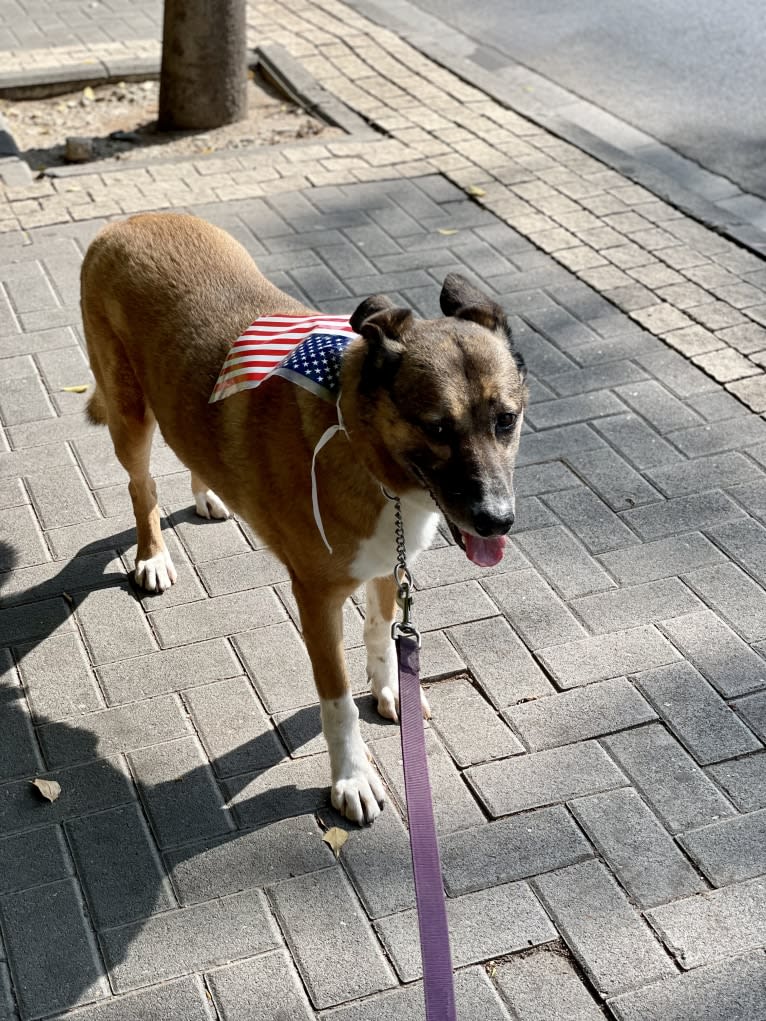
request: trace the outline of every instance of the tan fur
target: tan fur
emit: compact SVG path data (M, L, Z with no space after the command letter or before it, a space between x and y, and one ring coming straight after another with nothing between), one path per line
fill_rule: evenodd
M342 605L360 581L351 570L362 541L372 535L385 502L380 484L401 495L421 488L399 453L414 442L414 426L403 421L390 395L360 396L370 340L354 340L343 360L342 409L349 436L336 437L321 454L318 473L322 517L334 555L326 551L311 512L310 457L319 438L336 420L336 408L282 378L271 377L258 387L210 405L209 398L230 345L254 319L267 314L312 312L273 286L257 269L245 250L229 234L193 216L148 213L105 227L91 244L82 266L82 308L87 346L97 386L87 406L91 422L108 424L117 456L128 473L137 529L139 563L164 554L155 486L149 474L149 455L155 424L192 475L194 491L211 489L258 533L289 570L320 698L327 700L343 699L350 692L342 650ZM457 369L458 360L489 358L479 387L503 390L521 411L527 395L510 356L498 352L487 354L486 328L474 322L459 322L462 352L442 333L451 320L408 321L406 329L422 337L423 351L396 385L419 410L430 403L457 419L470 415ZM393 614L393 582L382 579L376 591L389 616ZM430 455L437 461L444 453L436 442ZM477 466L490 454L475 452Z

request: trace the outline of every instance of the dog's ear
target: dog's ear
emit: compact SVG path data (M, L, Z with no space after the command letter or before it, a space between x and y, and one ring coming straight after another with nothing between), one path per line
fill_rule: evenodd
M392 379L398 366L405 348L401 338L413 317L412 310L395 306L385 295L375 295L365 300L352 315L350 322L352 328L367 341L367 353L364 363L360 385L362 390L368 392L377 386L384 385Z
M464 319L472 321L505 339L516 363L522 379L526 377L526 368L523 358L513 347L512 334L505 310L488 295L472 284L459 273L451 273L446 276L440 297L440 305L445 316Z

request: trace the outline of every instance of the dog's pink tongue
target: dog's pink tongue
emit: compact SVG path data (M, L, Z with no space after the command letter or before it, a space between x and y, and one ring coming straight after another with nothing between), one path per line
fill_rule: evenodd
M481 538L461 530L461 536L463 540L467 557L476 565L484 567L493 567L503 559L506 542L506 536L499 536L487 538Z

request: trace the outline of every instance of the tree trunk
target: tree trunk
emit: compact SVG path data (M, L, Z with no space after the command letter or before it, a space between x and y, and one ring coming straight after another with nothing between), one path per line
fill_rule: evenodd
M158 127L162 130L210 129L243 119L247 114L246 0L165 0Z

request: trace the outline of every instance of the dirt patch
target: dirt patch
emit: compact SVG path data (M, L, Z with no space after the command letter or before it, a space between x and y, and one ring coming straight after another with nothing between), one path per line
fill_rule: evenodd
M0 99L0 111L25 161L35 170L70 164L65 154L67 137L90 139L92 155L86 162L110 160L163 160L211 153L223 149L236 149L258 145L276 145L304 139L343 137L344 132L321 121L287 99L256 73L251 73L248 88L248 115L245 120L219 128L203 131L161 132L157 130L159 82L151 80L98 86L50 98L11 101Z

